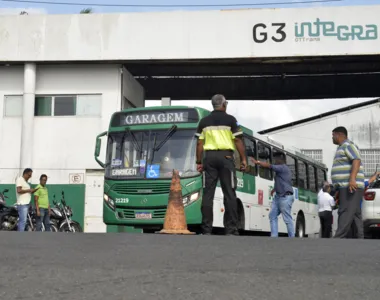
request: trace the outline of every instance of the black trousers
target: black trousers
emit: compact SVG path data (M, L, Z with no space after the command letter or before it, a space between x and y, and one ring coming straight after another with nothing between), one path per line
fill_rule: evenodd
M319 212L319 215L322 232L322 238L329 238L331 237L332 229L332 224L333 218L332 211L322 211L324 212Z
M203 181L204 179L203 185L202 216L202 229L204 234L211 233L213 221L213 203L215 191L218 179L219 179L224 196L225 215L224 220L224 225L226 234L237 234L237 225L238 219L237 210L236 187L237 183L235 167L235 164L232 151L206 151L205 158L203 164L204 168Z

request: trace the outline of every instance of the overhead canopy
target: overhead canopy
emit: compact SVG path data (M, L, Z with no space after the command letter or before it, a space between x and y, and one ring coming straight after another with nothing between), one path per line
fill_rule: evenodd
M371 56L306 57L295 59L263 59L212 61L177 61L143 62L139 61L127 63L126 67L144 87L146 99L159 99L163 97L170 97L174 99L197 99L201 100L210 98L214 93L224 93L229 99L244 100L310 99L361 97L376 97L380 96L378 85L380 78L380 56L375 55Z
M204 99L215 93L224 93L229 99L282 99L340 97L375 97L380 95L375 83L378 79L380 44L377 24L380 13L380 6L321 7L276 9L257 9L190 11L110 14L40 15L0 16L0 64L17 64L27 62L48 63L76 63L83 62L124 64L133 76L137 76L145 89L147 99L170 97L174 99Z

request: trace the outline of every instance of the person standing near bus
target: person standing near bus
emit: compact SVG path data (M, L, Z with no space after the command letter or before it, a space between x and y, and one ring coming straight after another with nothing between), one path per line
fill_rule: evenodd
M295 236L295 232L294 227L291 211L294 200L293 190L292 183L292 176L290 168L286 164L286 158L284 154L279 152L273 153L274 160L274 164L258 161L253 159L254 163L262 167L272 169L276 173L274 186L275 194L269 215L271 230L271 237L278 237L278 217L281 213L284 221L287 227L288 236L292 238Z
M40 183L37 187L38 191L35 192L34 197L37 216L36 225L36 230L38 231L42 231L42 222L43 222L45 229L45 231L50 231L50 214L51 214L49 201L48 194L48 190L46 186L47 180L47 175L44 174L40 176Z
M334 144L338 146L336 152L333 162L333 166L331 172L331 176L333 184L338 190L335 198L339 198L339 204L338 215L339 213L338 227L336 232L334 238L346 238L351 229L352 222L355 221L357 232L357 237L361 239L364 238L364 234L360 203L363 197L365 185L364 182L364 169L361 162L361 158L358 147L353 142L348 139L347 131L345 127L337 127L332 132L332 139Z
M321 227L322 234L321 235L322 238L329 238L331 237L333 218L332 212L334 207L335 207L335 202L334 198L330 195L331 190L330 183L326 181L325 181L319 193L318 194L318 209Z
M16 180L16 188L17 206L19 218L18 227L18 231L25 231L26 222L31 199L31 194L37 191L39 188L31 189L28 181L32 176L33 171L29 168L27 168L23 171L23 175Z
M212 105L214 109L211 114L205 117L200 122L196 134L198 140L197 144L196 157L197 170L203 173L203 195L201 211L202 213L202 233L209 236L212 232L213 216L213 203L216 185L219 178L224 197L225 215L224 221L225 233L228 235L239 235L238 228L238 220L236 190L237 183L234 156L234 152L235 146L239 153L241 163L240 170L244 171L247 166L244 143L242 139L243 133L236 118L226 113L228 103L223 95L217 94L212 97ZM205 152L205 156L202 162L203 152Z

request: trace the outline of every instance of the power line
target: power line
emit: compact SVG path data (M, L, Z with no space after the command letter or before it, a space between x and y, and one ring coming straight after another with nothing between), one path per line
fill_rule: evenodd
M35 0L0 0L2 2L28 3L36 4L59 5L81 6L102 7L129 7L152 8L164 8L187 7L232 7L255 6L260 6L283 5L310 4L317 3L342 2L344 0L317 0L285 1L281 2L261 3L252 3L220 4L159 4L155 5L145 4L108 4L86 3L64 2L41 1Z

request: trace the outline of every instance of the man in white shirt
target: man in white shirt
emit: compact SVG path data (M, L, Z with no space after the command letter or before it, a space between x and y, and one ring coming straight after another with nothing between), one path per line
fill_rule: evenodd
M335 206L335 202L334 198L330 195L330 186L329 182L325 181L322 188L318 194L318 203L319 215L322 232L322 238L330 238L331 236L333 218L332 213L333 207Z
M18 227L18 231L25 231L25 227L27 219L27 216L31 199L31 195L38 189L31 189L28 181L32 176L32 169L28 168L23 171L23 176L18 178L16 181L16 188L17 204L19 219Z

